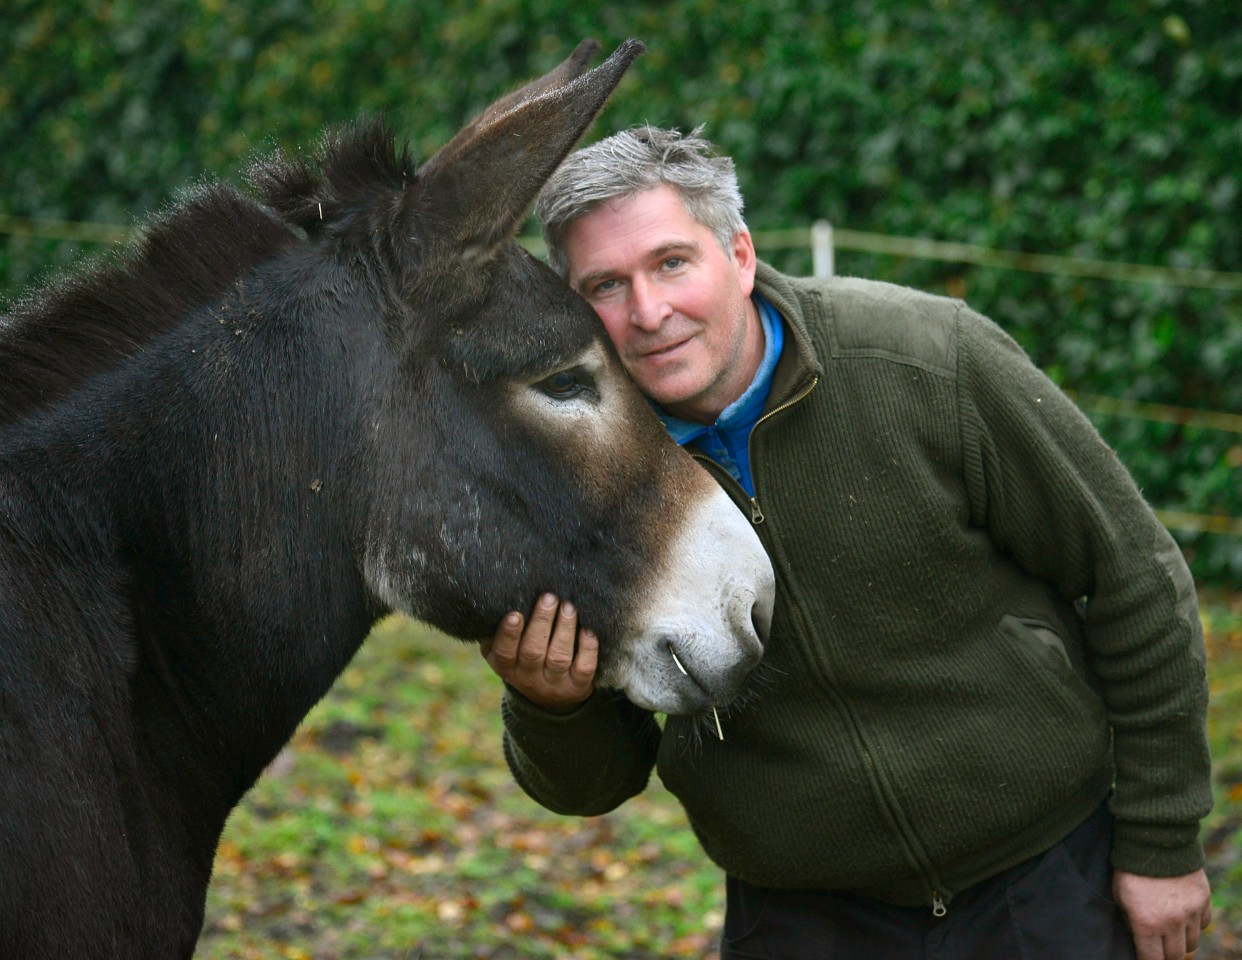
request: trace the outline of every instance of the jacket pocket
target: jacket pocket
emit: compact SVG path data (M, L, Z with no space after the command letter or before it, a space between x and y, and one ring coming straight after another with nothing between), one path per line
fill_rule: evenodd
M1010 643L1012 652L1025 661L1030 668L1028 677L1031 682L1043 686L1059 699L1071 701L1065 705L1075 707L1092 720L1102 724L1106 723L1106 710L1100 698L1073 667L1063 638L1051 624L1041 620L1005 614L1000 625L1003 633Z

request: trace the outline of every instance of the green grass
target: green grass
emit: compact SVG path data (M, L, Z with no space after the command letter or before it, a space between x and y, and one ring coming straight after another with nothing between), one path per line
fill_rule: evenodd
M383 622L325 700L309 715L291 744L233 815L219 849L198 957L433 960L456 958L523 958L703 957L713 955L722 919L721 875L700 851L679 807L656 779L645 794L609 816L581 819L555 816L528 799L512 781L501 754L500 685L472 645L464 645L397 617Z
M456 960L460 958L513 958L517 960L714 957L724 910L721 874L701 852L678 805L654 777L647 792L608 816L583 819L554 816L524 796L512 781L501 755L500 686L472 645L463 645L399 617L382 622L326 699L309 715L291 744L232 816L219 850L198 957L237 960ZM1242 626L1236 612L1210 615L1213 702L1211 728L1217 773L1218 804L1205 828L1217 919L1196 960L1242 959Z

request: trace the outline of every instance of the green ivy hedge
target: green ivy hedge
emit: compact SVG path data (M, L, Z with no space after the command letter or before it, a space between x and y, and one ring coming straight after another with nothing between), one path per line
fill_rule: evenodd
M819 217L856 230L959 241L1005 249L1158 265L1242 272L1242 203L1240 199L1242 23L1230 5L1199 0L1062 0L1017 6L996 0L766 0L761 4L690 0L630 5L561 0L447 0L439 4L386 0L196 0L63 0L57 4L9 0L0 20L0 214L124 225L165 203L177 187L207 175L234 178L258 150L312 143L323 126L384 110L425 157L493 96L554 65L585 35L609 46L634 35L649 45L594 133L644 121L704 130L738 161L753 229L806 226ZM1242 295L1237 291L1091 280L841 252L838 272L872 276L961 296L1008 328L1059 383L1083 393L1225 412L1242 412ZM1157 507L1242 518L1242 434L1108 416L1096 420ZM0 251L0 287L14 297L28 284L94 247L9 235ZM1242 573L1242 536L1176 532L1202 581L1226 582ZM806 254L780 253L776 265L807 270Z

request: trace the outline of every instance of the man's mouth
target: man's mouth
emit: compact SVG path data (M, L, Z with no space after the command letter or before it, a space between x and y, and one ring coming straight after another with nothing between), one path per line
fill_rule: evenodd
M673 355L676 351L687 343L690 338L684 338L671 343L654 348L643 350L640 355L642 360L655 361L659 361Z

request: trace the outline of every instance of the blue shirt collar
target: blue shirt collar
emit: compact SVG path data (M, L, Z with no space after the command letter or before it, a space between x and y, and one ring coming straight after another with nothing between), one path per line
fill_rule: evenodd
M765 340L764 354L754 379L744 393L721 412L715 423L711 425L680 419L668 413L656 404L652 404L672 437L681 446L707 433L710 427L728 431L743 429L748 433L761 414L771 389L772 377L783 348L783 327L779 312L764 298L756 292L751 298L757 306Z

